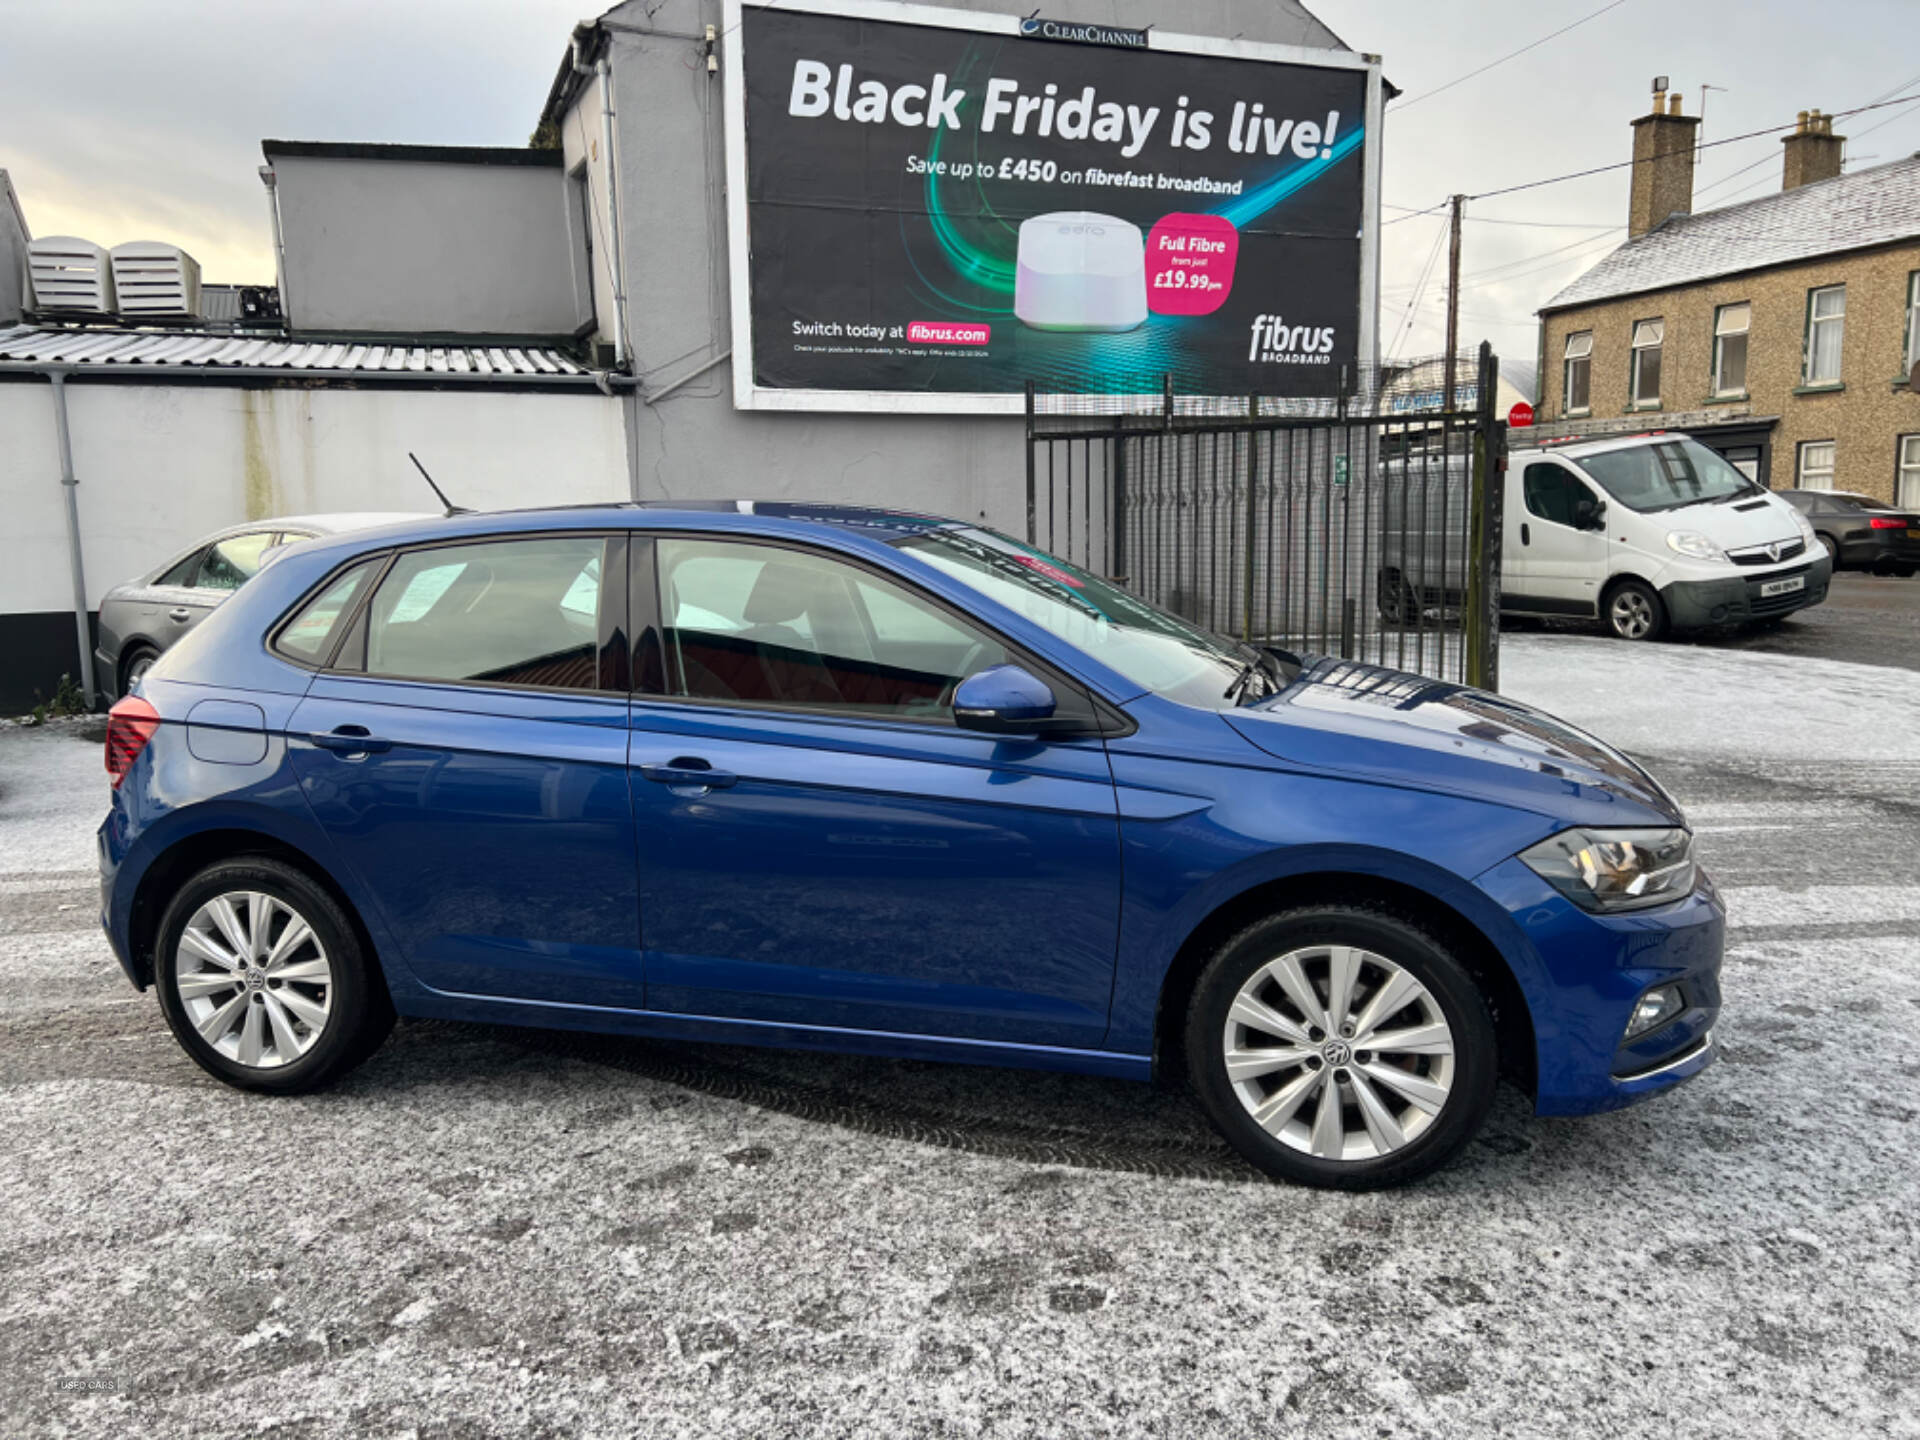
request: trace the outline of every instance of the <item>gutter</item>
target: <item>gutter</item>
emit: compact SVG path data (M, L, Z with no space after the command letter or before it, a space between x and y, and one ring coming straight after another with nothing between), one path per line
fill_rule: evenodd
M0 361L0 375L12 374L49 376L57 372L83 380L91 377L138 378L152 384L289 379L332 382L343 388L432 388L449 384L475 384L509 388L605 389L599 372L588 371L577 374L502 374L497 372L349 370L276 366L196 365L169 366L150 362L76 362L54 366L43 362ZM605 375L607 385L634 387L638 382L630 375Z

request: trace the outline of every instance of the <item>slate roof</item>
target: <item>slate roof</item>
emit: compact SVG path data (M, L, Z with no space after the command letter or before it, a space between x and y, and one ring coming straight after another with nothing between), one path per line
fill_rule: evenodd
M1647 233L1624 243L1547 302L1544 312L1920 237L1920 153L1907 158L1735 205L1671 219Z

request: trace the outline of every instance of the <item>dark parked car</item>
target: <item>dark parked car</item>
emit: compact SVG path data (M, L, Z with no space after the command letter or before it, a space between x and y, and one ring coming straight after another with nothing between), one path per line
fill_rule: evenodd
M314 1089L372 1054L397 1014L1031 1067L1146 1080L1161 1066L1184 1074L1229 1142L1272 1175L1362 1189L1420 1176L1459 1151L1482 1125L1503 1068L1547 1115L1610 1110L1666 1090L1712 1063L1725 913L1673 798L1633 760L1547 714L1493 694L1368 666L1259 649L1195 627L1068 563L970 524L872 509L746 504L604 507L451 517L294 546L155 666L111 714L105 757L115 788L100 838L104 926L132 984L149 987L185 1053L229 1085L284 1093Z
M296 516L234 525L209 535L139 578L109 590L99 606L99 645L96 651L96 675L100 688L111 695L128 694L155 659L256 573L271 550L297 541L420 517L410 512L374 512Z
M1920 511L1852 492L1792 489L1778 492L1783 499L1807 516L1837 569L1858 569L1910 578L1920 569Z

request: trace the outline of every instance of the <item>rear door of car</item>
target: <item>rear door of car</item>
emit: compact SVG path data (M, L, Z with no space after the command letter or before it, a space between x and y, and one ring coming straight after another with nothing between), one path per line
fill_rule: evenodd
M1105 1034L1114 974L1121 873L1116 799L1092 697L1062 673L1045 671L1063 712L1081 715L1093 732L1072 740L998 737L956 728L949 702L958 679L1008 659L1045 670L980 624L885 570L834 552L743 537L664 534L635 548L636 661L631 756L649 1009L743 1020L1078 1047L1097 1047Z
M627 724L625 534L570 532L486 537L399 550L359 604L288 727L289 754L305 794L343 863L375 898L405 965L423 985L457 994L638 1008L642 1003L633 825L626 776Z

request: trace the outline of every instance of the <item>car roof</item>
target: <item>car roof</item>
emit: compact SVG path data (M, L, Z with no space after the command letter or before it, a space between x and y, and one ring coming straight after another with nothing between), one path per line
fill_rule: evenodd
M1550 439L1529 444L1514 441L1509 437L1510 449L1514 454L1538 452L1577 459L1591 455L1688 439L1683 431L1655 431L1613 436L1602 436L1578 441Z
M544 529L643 528L657 520L666 528L686 529L709 528L766 531L771 520L776 530L856 535L885 544L937 530L965 526L968 522L911 511L829 503L733 500L661 500L458 512L447 516L379 517L399 523L381 524L360 539L411 543L443 536L462 539L484 535L530 532Z

